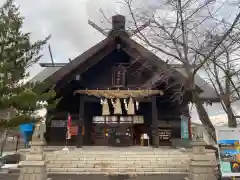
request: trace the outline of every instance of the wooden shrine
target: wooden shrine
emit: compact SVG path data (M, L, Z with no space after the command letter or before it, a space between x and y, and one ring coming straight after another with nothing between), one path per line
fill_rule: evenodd
M71 113L74 134L68 144L80 147L84 145L102 145L106 146L114 144L114 137L118 137L115 142L116 144L121 136L125 145L141 145L140 138L143 133L147 134L150 138L150 145L157 147L161 145L171 145L171 139L181 139L181 115L189 115L188 107L188 103L191 99L187 92L182 95L181 101L174 100L177 93L186 81L185 77L171 66L160 59L154 54L133 40L131 36L138 31L128 32L125 29L125 16L117 15L113 17L113 24L111 32L102 32L106 38L79 56L64 65L47 67L49 75L42 80L54 84L57 95L61 100L54 110L48 111L46 140L49 145L64 145L65 141L67 114Z

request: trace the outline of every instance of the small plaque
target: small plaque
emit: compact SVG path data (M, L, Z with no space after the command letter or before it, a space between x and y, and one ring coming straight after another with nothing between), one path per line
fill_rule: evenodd
M51 127L66 127L67 121L65 120L51 120Z

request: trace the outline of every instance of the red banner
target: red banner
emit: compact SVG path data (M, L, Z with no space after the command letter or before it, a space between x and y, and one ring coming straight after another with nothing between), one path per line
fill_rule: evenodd
M78 135L78 126L71 126L71 135L74 136Z
M70 114L68 114L68 116L67 127L70 128L72 123L72 119Z

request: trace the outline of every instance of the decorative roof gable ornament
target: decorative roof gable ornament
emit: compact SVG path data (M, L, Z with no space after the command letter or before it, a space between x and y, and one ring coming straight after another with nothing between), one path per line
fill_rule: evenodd
M109 36L114 37L121 35L126 35L130 37L134 36L136 34L144 29L150 25L150 20L142 25L138 27L134 30L128 31L125 29L126 20L125 16L118 14L114 16L112 16L112 29L109 31L107 31L100 27L96 24L90 20L88 20L88 24L105 36Z

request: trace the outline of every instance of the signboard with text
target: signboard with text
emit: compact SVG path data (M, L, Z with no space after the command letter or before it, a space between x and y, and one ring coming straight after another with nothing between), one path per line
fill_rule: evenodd
M184 139L189 139L189 117L182 115L181 116L181 138Z
M240 129L238 128L217 128L216 131L218 149L219 155L219 159L221 170L222 176L225 177L233 177L240 176L240 148L239 144L240 140Z

